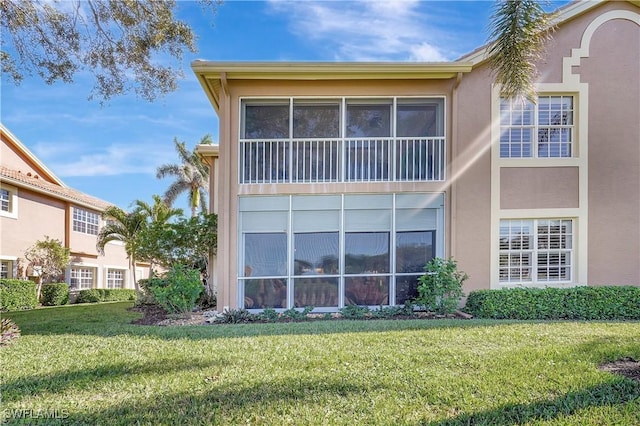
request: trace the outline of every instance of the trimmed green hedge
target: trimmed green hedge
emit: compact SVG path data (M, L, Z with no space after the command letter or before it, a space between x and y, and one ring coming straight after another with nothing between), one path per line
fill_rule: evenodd
M67 283L49 283L42 285L41 296L41 302L43 306L55 306L64 305L69 302L69 287Z
M114 301L132 301L136 300L136 291L131 289L88 289L79 291L75 303L92 303Z
M555 320L559 319L582 320L640 320L640 287L626 286L614 286L592 287L585 286L572 288L519 289L487 290L474 291L469 294L464 310L478 318L537 320Z
M0 310L5 311L12 311L34 309L38 304L36 283L28 280L6 279L0 279Z

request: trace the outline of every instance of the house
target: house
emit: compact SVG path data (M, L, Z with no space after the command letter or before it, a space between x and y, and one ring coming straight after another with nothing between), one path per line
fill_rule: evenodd
M28 278L37 274L24 258L24 252L38 240L42 240L47 236L60 241L70 250L71 262L65 274L64 280L69 283L71 291L94 288L134 288L124 245L118 242L107 243L104 255L99 255L96 246L97 235L104 222L100 214L111 204L67 186L1 123L0 134L2 142L0 154L0 230L1 234L0 255L0 277L5 278ZM136 275L139 279L148 276L148 266L138 264Z
M211 210L219 215L218 255L212 259L219 308L280 309L313 305L317 311L332 311L349 304L374 306L401 304L415 295L417 280L431 257L453 257L470 277L463 291L520 287L568 287L584 285L640 285L640 5L638 1L572 2L557 12L555 33L539 66L537 103L503 100L488 65L485 46L456 61L445 63L323 63L289 62L247 63L196 61L191 65L220 119L219 145L197 147L211 167Z

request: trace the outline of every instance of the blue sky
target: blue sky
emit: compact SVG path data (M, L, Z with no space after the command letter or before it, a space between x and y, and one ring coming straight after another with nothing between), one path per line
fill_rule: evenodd
M2 78L0 117L4 125L68 185L127 209L136 198L150 202L153 194L162 194L170 183L169 179L157 180L154 173L159 165L178 162L172 141L176 137L191 148L207 133L218 141L218 119L190 68L191 61L198 59L221 61L451 61L486 43L489 19L493 2L489 1L305 1L229 1L221 5L214 15L204 13L199 2L178 1L178 16L193 27L198 37L198 53L184 55L182 66L185 76L177 91L151 103L131 95L119 97L102 106L95 100L87 100L93 83L81 74L73 84L47 85L36 77L27 77L18 87ZM186 199L180 199L177 206L187 210ZM567 2L555 2L554 7Z

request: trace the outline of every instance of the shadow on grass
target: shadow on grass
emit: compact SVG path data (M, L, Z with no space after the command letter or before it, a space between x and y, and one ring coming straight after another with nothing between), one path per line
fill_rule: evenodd
M133 306L132 302L83 305L75 305L37 310L7 313L2 315L12 318L20 327L23 335L66 335L70 334L104 336L125 335L153 337L167 340L188 339L193 340L263 336L332 334L422 330L429 329L461 329L477 327L500 326L524 322L520 321L496 320L429 319L343 320L317 320L301 322L278 323L225 324L190 326L154 326L132 325L132 321L142 315L128 310Z
M2 385L2 397L4 402L18 401L30 395L41 395L47 393L61 393L70 388L91 388L96 382L112 381L129 376L149 374L162 374L228 365L227 361L219 360L204 362L189 359L185 359L178 362L173 358L170 363L163 359L152 361L147 361L141 364L134 362L121 363L102 365L95 368L85 368L53 374L47 374L29 377L13 381L5 381Z
M577 412L591 407L623 405L638 399L640 395L640 384L630 379L616 378L610 382L566 394L554 399L541 401L533 403L503 405L490 410L474 413L465 413L450 419L440 421L420 423L426 426L453 426L472 425L476 426L503 425L522 425L530 422L549 421L559 417L569 416Z
M288 412L291 406L283 405L293 403L297 409L305 410L305 404L314 404L327 398L336 397L347 400L351 395L365 393L368 388L347 383L338 378L333 380L317 379L302 380L288 379L281 379L247 385L235 384L230 386L213 384L209 386L201 387L196 391L159 395L149 399L132 401L102 410L89 411L71 414L62 424L119 425L141 424L184 425L200 424L205 425L250 424L284 424L284 416L288 416L296 424L301 424L300 418L296 418L294 412ZM306 412L316 415L322 415L315 405ZM315 417L307 423L322 423L322 418Z

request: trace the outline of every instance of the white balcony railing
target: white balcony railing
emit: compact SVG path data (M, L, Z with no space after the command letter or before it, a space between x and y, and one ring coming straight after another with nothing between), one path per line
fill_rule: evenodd
M240 184L258 183L301 183L324 182L374 182L397 181L443 181L445 177L445 137L436 138L361 138L327 139L265 140L240 140Z

